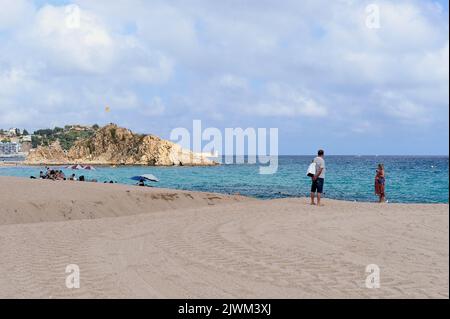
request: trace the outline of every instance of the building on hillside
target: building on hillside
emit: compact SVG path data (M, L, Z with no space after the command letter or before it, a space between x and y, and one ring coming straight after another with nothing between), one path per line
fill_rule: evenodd
M21 133L20 129L14 128L10 128L7 133L9 137L10 136L17 136L21 134Z
M92 127L91 126L75 125L66 125L65 128L65 130L82 131L88 131L92 129Z
M21 140L21 142L31 142L32 140L32 136L30 135L24 135L20 138Z
M3 155L12 155L19 154L21 150L20 144L18 143L14 143L10 142L4 143L0 142L0 156Z

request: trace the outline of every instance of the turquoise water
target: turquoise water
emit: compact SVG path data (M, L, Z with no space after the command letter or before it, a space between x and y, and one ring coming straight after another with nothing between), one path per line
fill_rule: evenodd
M98 167L96 171L73 171L64 169L66 176L74 172L78 175L83 174L89 179L96 179L100 182L112 180L126 184L135 184L129 177L147 173L153 174L160 179L160 183L153 184L158 187L223 193L230 194L238 193L264 199L309 196L310 180L305 174L312 157L308 156L279 156L279 171L273 175L259 175L259 166L246 164L223 165L214 167L123 167L116 168L104 167ZM362 201L376 201L373 184L376 167L378 163L384 163L387 176L386 192L388 201L399 203L448 203L449 197L449 157L373 156L326 156L327 172L325 186L325 194L327 198ZM24 177L37 176L43 168L35 167L0 167L0 176L19 176Z

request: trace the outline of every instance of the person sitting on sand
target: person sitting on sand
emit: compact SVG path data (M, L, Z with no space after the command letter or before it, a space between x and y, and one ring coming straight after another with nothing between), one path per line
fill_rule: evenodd
M41 179L45 179L46 178L44 173L42 172L44 171L40 171L39 178Z
M78 180L81 182L85 182L85 178L83 174L82 176L80 176Z
M56 178L56 172L54 170L50 170L50 172L48 176L48 179L55 180Z
M139 186L145 186L145 180L141 178L137 184Z
M75 174L72 174L69 179L71 181L76 181L77 179Z
M385 202L385 174L384 165L379 163L377 171L376 169L375 184L375 194L380 197L379 198L379 202L381 203Z
M57 170L55 173L55 179L59 181L62 180L66 179L65 178L64 174L61 170Z

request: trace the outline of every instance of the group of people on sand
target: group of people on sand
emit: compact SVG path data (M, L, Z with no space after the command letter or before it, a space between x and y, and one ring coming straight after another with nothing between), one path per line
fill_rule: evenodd
M68 177L66 177L66 176L62 170L52 169L48 167L46 167L46 171L40 171L39 175L39 179L45 180L60 181L68 181L91 182L96 183L99 181L96 179L88 179L83 175L77 177L76 174L72 174ZM107 181L104 181L105 184L115 184L118 182L111 180ZM141 185L143 181L143 179L139 184L139 186L145 186L145 184ZM29 177L32 179L37 179L37 177L33 176Z
M51 169L48 167L46 167L46 172L40 171L39 178L40 179L44 180L61 181L68 181L91 182L96 183L99 181L96 179L86 179L84 175L82 175L78 177L74 174L72 174L67 178L62 170ZM145 181L142 177L136 185L138 186L142 186L151 187L147 185L146 185ZM111 180L109 181L104 181L105 184L115 184L118 182ZM34 175L29 178L33 179L37 179Z
M324 150L318 150L318 156L313 160L312 164L315 168L315 172L311 174L308 169L308 176L310 176L312 181L311 192L310 196L311 198L311 205L321 206L321 199L323 192L325 180L325 174L326 170L325 161L325 154ZM385 173L384 164L379 164L376 171L375 180L375 193L379 198L379 202L382 203L386 202L385 190L386 178ZM315 200L317 197L317 203Z
M39 177L40 179L57 180L66 180L66 177L63 171L61 170L52 170L48 168L47 169L46 173L45 173L42 171L40 171Z
M69 180L69 181L90 182L97 182L96 178L92 180L88 180L82 175L77 178L78 177L74 174L73 174L68 177L66 177L66 176L62 170L55 169L51 169L47 166L46 169L45 173L42 171L39 172L39 179L43 179L55 181L65 181ZM32 179L36 179L35 175L30 177Z
M40 179L50 180L57 181L64 181L68 180L73 181L85 181L85 177L81 175L78 179L75 174L73 174L68 178L67 178L62 170L57 170L51 169L48 167L46 167L46 172L40 171L39 178ZM36 178L32 176L31 178Z
M93 183L99 182L95 179L91 179L91 180L86 179L84 175L77 177L76 174L72 174L67 178L63 171L61 170L50 169L49 167L46 167L46 172L40 171L39 175L39 179L47 180L60 181L70 181L91 182L95 182ZM117 182L112 181L112 180L108 182L106 181L103 183L110 183L112 184ZM36 177L32 176L31 175L31 179L36 179Z

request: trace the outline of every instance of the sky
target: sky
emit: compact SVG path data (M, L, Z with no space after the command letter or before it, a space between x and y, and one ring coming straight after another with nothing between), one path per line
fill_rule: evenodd
M141 133L152 133L167 139L174 128L183 127L191 130L193 120L201 120L203 127L232 128L279 128L279 154L314 154L318 148L324 148L328 154L449 155L449 38L448 1L401 0L397 1L315 0L298 1L240 0L215 1L203 0L86 0L64 1L0 0L0 128L20 127L30 130L72 124L106 124L112 122Z

